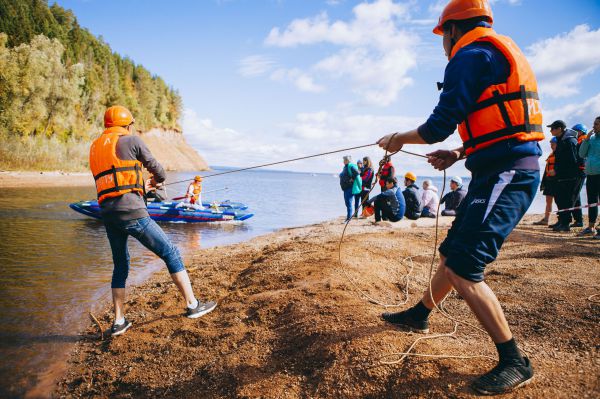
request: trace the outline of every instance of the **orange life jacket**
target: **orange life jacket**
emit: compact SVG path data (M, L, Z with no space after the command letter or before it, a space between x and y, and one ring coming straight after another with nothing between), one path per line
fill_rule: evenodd
M550 172L554 172L555 164L555 155L553 151L548 157L546 161L545 172L545 176L548 177L554 177L554 173L550 174Z
M505 83L491 85L485 89L465 119L458 128L466 154L470 154L504 140L515 139L521 142L544 140L544 135L542 129L542 116L535 76L528 62L516 44L508 37L497 34L492 28L478 27L464 34L453 48L450 59L462 48L474 42L489 42L505 56L510 66L510 73Z
M202 189L202 183L200 182L193 182L189 185L192 186L193 186L193 197L190 199L192 200L191 203L195 203L198 202L199 198L199 194L201 193ZM189 191L189 186L188 188L188 193Z
M583 141L587 138L587 136L586 134L582 134L577 137L578 147L579 149L579 147ZM580 170L585 171L585 162L580 162L579 167Z
M100 204L106 199L121 196L130 192L136 192L142 195L144 188L144 184L142 176L142 165L140 161L136 160L123 160L119 158L116 153L116 146L120 136L129 134L128 130L122 127L110 127L105 130L102 135L93 142L90 149L90 167L94 177L97 191L98 201Z

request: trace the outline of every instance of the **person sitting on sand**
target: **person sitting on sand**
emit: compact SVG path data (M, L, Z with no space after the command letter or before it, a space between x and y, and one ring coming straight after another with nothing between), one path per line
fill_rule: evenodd
M404 184L406 188L404 189L403 193L405 200L406 205L406 209L405 216L409 219L413 220L417 220L421 215L422 210L421 197L418 186L415 183L417 179L416 175L410 171L405 174Z
M145 181L145 187L146 197L149 201L156 202L162 202L167 200L167 196L164 184L162 183L157 183L153 176Z
M202 177L198 175L199 176L195 176L194 181L189 185L183 201L176 205L176 208L184 207L191 208L198 210L204 209L202 202L201 196L202 188Z
M402 219L404 215L406 207L405 200L401 190L398 189L397 184L397 179L394 177L388 177L385 181L386 189L385 191L367 201L364 205L369 205L374 204L374 208L375 222L386 221L396 222Z
M146 167L158 183L163 183L167 174L138 135L132 135L134 119L130 111L123 106L114 106L107 109L104 116L105 132L91 144L89 162L94 178L103 221L111 248L114 267L111 284L114 307L114 322L110 332L112 336L122 335L133 324L125 318L124 306L126 298L125 286L129 271L129 255L127 247L127 238L132 236L157 255L165 262L172 279L187 304L186 315L190 318L197 318L211 311L218 305L212 301L203 303L196 299L178 248L172 243L155 221L150 218L143 196L142 167Z
M423 191L422 195L421 200L423 207L421 217L435 218L438 207L439 202L438 189L433 184L431 180L428 179L423 181L422 185Z
M445 204L445 209L441 212L442 216L455 216L459 206L467 194L466 190L463 189L462 180L459 176L451 177L450 184L451 191L444 195L440 202L441 204Z

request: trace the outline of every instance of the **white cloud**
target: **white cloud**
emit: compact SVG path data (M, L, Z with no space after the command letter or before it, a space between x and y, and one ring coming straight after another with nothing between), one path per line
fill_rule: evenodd
M593 96L580 103L572 103L558 107L560 108L545 110L543 111L544 121L546 125L555 120L560 119L565 121L569 127L578 123L582 123L586 125L590 128L595 118L600 116L600 93L598 93Z
M324 74L335 79L349 78L352 83L352 90L371 105L386 106L394 102L401 90L412 83L407 73L416 66L416 47L419 42L418 35L399 29L398 22L411 23L409 4L396 3L391 0L378 0L371 3L363 2L353 8L354 18L350 21L330 21L327 13L323 12L311 18L293 20L284 30L277 27L273 28L265 40L266 45L276 47L291 48L322 43L342 48L322 59L312 66L311 71L304 74L308 78L315 74ZM415 23L424 23L420 19Z
M272 59L266 56L260 55L251 55L253 56L248 56L240 60L239 64L238 73L243 76L250 77L262 75L268 72L273 69L276 64Z
M290 69L280 68L273 72L270 76L272 80L277 81L289 81L293 83L300 91L316 93L324 91L324 87L315 83L312 77L308 74L304 72L297 68Z
M573 30L565 34L561 34L535 43L527 48L527 54L538 80L540 92L545 96L557 98L570 96L579 93L579 85L582 78L596 70L600 65L600 53L597 46L600 41L600 29L590 30L589 25L577 25Z
M338 112L319 111L312 113L301 113L297 115L295 120L282 126L287 141L297 141L303 143L310 143L310 149L311 153L331 151L332 149L345 148L373 143L381 137L389 133L406 131L414 128L424 121L426 117L390 116L366 114L348 114L342 111ZM411 170L419 175L431 176L437 173L424 159L401 153L394 156L394 162L399 172ZM424 154L433 150L442 148L446 149L459 147L460 143L457 133L447 141L433 146L419 145L411 145L405 146L405 150L420 154ZM341 156L346 153L341 153L328 156L312 161L312 165L320 167L313 170L335 171L339 168ZM376 163L383 157L384 151L376 146L346 152L355 159L368 155ZM461 163L452 168L451 174L467 175L467 171Z
M372 143L384 135L396 131L404 131L416 127L425 118L363 114L348 114L342 106L340 111L329 112L325 111L297 114L294 120L279 126L280 134L267 136L237 131L233 129L216 126L210 118L202 118L193 110L185 108L182 124L185 137L189 144L200 152L211 165L223 165L244 167L294 158ZM275 166L280 169L313 172L337 172L341 165L341 157L347 153L356 158L369 156L377 163L384 154L383 150L376 146ZM437 173L422 159L407 155L399 154L393 158L399 171L411 170L421 175L433 175ZM434 148L451 148L453 144L441 143L434 146L405 146L406 150L424 154ZM463 169L459 166L451 173L464 175Z

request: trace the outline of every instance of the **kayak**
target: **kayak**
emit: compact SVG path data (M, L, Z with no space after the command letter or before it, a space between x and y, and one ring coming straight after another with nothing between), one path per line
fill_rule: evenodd
M189 223L208 222L237 221L242 221L250 218L254 215L246 211L247 206L241 203L225 202L206 207L205 209L199 210L184 207L176 208L178 201L169 201L167 202L152 202L148 203L148 213L153 220L163 222L185 222ZM102 219L101 215L100 208L96 200L90 201L80 201L69 205L71 209L77 212L98 219ZM226 204L221 208L220 204Z

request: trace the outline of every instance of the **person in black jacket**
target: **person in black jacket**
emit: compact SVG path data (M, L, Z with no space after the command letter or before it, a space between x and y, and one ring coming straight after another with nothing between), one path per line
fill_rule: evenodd
M450 179L450 185L451 191L444 195L442 199L440 200L440 204L445 204L445 209L441 212L442 216L456 216L456 213L461 203L467 194L467 191L463 189L462 179L457 176Z
M555 155L556 189L555 200L559 209L573 208L576 201L584 180L584 174L580 167L582 162L578 155L578 151L577 132L566 128L566 124L561 120L557 120L548 126L553 136L557 137L557 145ZM565 211L558 214L559 222L551 226L555 232L566 232L570 231L570 224L572 220L572 211Z
M417 179L415 174L411 172L407 172L405 175L405 179L404 184L406 187L403 193L405 200L406 206L405 215L407 219L415 220L419 218L422 212L421 195L419 188L415 183Z

